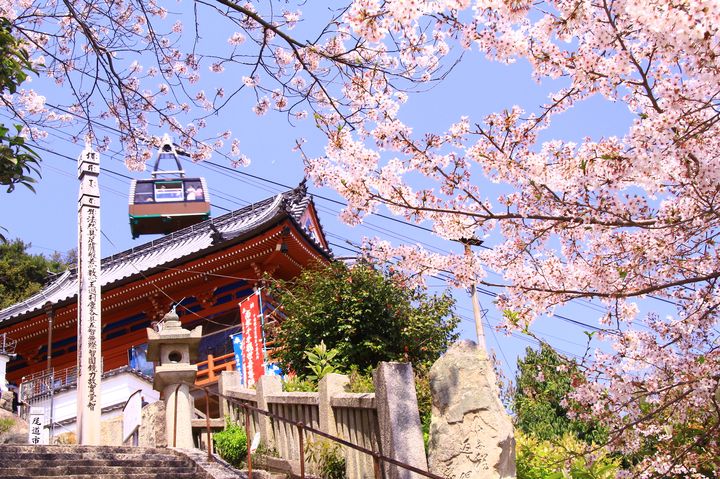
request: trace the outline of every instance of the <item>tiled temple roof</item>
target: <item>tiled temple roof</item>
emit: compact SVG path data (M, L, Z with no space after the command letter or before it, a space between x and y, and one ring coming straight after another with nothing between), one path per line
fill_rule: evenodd
M142 277L147 272L161 266L196 257L238 243L267 229L287 218L294 222L297 228L322 256L331 257L331 252L300 224L300 218L312 202L302 182L298 187L215 218L193 225L144 244L105 258L101 262L101 287L106 288L125 282L134 277ZM38 312L48 303L57 304L73 299L77 296L78 288L77 270L74 268L66 271L32 297L0 311L0 326L19 318L28 316Z

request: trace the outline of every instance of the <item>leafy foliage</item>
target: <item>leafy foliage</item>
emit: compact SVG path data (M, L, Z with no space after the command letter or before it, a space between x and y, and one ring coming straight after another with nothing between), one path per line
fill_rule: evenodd
M282 383L283 391L288 392L317 392L318 388L317 384L313 381L306 379L301 378L296 375L294 375Z
M306 446L305 453L308 462L314 465L322 479L342 479L346 478L345 470L346 466L346 462L340 445L331 441L323 439L313 441L309 441Z
M234 423L228 418L226 418L226 427L222 432L215 433L213 437L216 449L221 457L230 464L236 468L240 468L246 460L248 448L247 437L245 429Z
M279 329L277 340L281 347L275 354L284 368L305 376L309 358L303 353L322 341L329 348L339 350L334 359L338 371L348 371L353 364L362 370L376 366L379 361L409 361L420 367L429 366L458 336L453 332L459 320L453 311L454 301L448 294L430 297L423 289L406 287L400 276L389 276L367 264L358 264L351 268L341 262L309 268L292 282L279 282L273 284L273 296L281 302L287 317Z
M620 460L609 455L606 449L588 445L571 434L564 434L555 441L539 439L519 431L516 435L516 463L518 479L614 479L620 467Z
M543 343L538 351L527 347L525 358L518 361L518 374L515 381L516 389L512 401L512 409L515 414L515 424L518 429L541 440L552 440L568 434L575 436L582 440L602 442L607 436L602 429L591 423L570 419L568 415L567 397L574 387L582 381L582 376L575 362L561 356L549 344Z
M7 417L3 418L0 418L0 435L4 434L10 431L15 424L15 420L11 418Z
M34 255L25 252L31 245L18 239L5 243L0 243L0 308L4 308L23 300L39 291L49 274L59 273L67 268L74 254L70 253L64 258L58 252L49 258L41 254Z
M318 383L322 378L328 374L334 373L337 371L332 361L339 355L339 350L334 348L328 349L322 340L320 344L313 347L310 351L306 351L305 354L309 363L307 367L312 373L306 376L308 380Z
M40 175L39 164L40 158L25 142L25 138L20 134L23 129L22 125L14 125L10 127L0 124L0 185L7 186L7 192L12 192L17 184L21 184L34 191L32 184L36 181L31 175L35 174ZM20 84L26 80L28 71L34 71L30 62L28 54L21 41L14 37L11 32L11 23L3 17L0 21L0 94L10 93L14 94Z
M347 392L354 393L370 393L375 392L375 386L373 380L371 367L362 372L356 365L351 365L348 375L349 382L345 389Z

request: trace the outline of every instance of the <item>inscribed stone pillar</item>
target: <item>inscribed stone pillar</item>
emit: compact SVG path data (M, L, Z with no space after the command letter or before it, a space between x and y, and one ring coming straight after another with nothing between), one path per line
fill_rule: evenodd
M77 308L77 433L78 443L84 445L99 445L101 440L100 432L101 416L100 387L102 372L101 339L101 315L100 216L100 192L98 183L99 169L99 155L88 143L78 159L78 177L80 181L80 190L78 202L78 282L79 286Z
M512 423L500 400L493 366L484 351L471 341L462 341L453 345L430 369L430 381L432 396L432 418L430 430L429 463L431 472L450 479L470 478L475 479L515 478L515 443Z
M425 455L423 438L417 402L413 371L410 363L381 362L373 374L373 378L376 390L375 394L381 445L383 455L425 471L427 470L427 463ZM386 476L390 479L419 479L423 477L398 466L386 464Z

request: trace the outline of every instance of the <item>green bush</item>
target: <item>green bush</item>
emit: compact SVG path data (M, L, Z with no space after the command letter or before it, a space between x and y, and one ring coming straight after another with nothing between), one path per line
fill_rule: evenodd
M346 392L355 393L371 393L375 392L375 387L372 376L372 368L368 368L364 371L360 371L359 367L355 365L352 365L348 375L349 383L345 388Z
M305 450L306 458L308 462L315 466L317 472L322 479L346 479L345 471L346 463L342 450L339 444L323 439L313 441L308 441Z
M334 348L328 349L323 340L317 345L305 352L308 362L307 368L311 370L311 374L307 375L307 379L316 383L318 383L325 375L338 372L338 371L333 362L334 358L339 354L339 350Z
M15 421L11 418L0 418L0 434L3 434L9 432L15 424Z
M236 468L241 468L247 457L248 448L246 431L241 427L231 421L228 417L226 420L226 426L223 431L214 434L214 441L216 450L220 457Z
M609 456L605 449L590 445L578 439L569 433L556 440L541 440L516 429L517 479L614 479L620 467L620 459Z
M282 382L283 392L318 392L318 387L316 383L312 381L305 379L301 379L297 376L293 376L287 380Z

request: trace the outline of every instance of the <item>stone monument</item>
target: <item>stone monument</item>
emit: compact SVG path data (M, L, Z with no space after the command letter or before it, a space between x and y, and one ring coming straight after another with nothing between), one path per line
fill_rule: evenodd
M101 440L100 433L101 408L100 387L102 372L101 341L101 304L100 225L99 154L93 150L88 140L85 147L78 158L78 178L80 182L80 189L78 201L78 267L77 336L77 433L78 443L84 445L99 445Z
M202 333L202 326L198 326L191 331L182 328L179 318L173 308L159 324L159 332L147 327L148 341L147 359L155 363L155 369L153 387L162 393L165 402L167 446L183 448L193 448L192 429L193 401L190 392L190 385L194 384L197 373L197 365L191 363L197 360L197 352Z
M432 396L432 417L430 429L429 458L430 471L449 479L489 479L512 478L516 477L515 462L515 445L513 424L499 398L499 392L493 367L484 349L479 347L473 341L462 341L453 345L430 369L430 381Z

